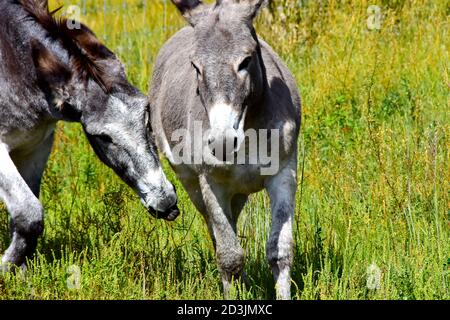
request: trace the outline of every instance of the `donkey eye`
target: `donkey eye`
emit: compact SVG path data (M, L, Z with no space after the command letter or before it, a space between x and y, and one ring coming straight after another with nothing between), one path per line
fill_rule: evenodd
M201 76L201 71L200 69L195 63L191 62L192 67L196 70L197 74L197 76Z
M112 143L112 138L110 136L102 134L103 135L96 135L96 138L100 140L102 142L107 144Z
M248 57L246 57L239 66L238 70L239 72L245 70L247 70L248 69L250 64L252 61L252 57L250 56Z
M147 131L147 133L152 133L151 121L150 120L150 114L149 109L150 107L148 106L145 112L144 123L145 127Z
M146 107L146 109L144 115L144 125L148 125L150 121L150 116L148 108L150 107Z

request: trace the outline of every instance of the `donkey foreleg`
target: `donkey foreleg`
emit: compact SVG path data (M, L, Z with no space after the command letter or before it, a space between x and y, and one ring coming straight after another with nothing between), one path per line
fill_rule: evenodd
M51 152L53 146L54 136L54 132L52 132L44 141L34 148L34 151L30 152L26 155L19 155L12 153L10 155L20 174L34 194L38 198L39 198L41 182L43 174Z
M290 275L293 258L293 249L294 245L293 236L293 224L295 205L295 197L297 184L296 179L296 174L297 162L295 154L286 167L281 170L277 175L269 178L266 182L266 187L271 201L272 219L272 225L271 232L266 247L267 258L274 274L276 285L277 299L281 299L286 300L291 299L290 284Z
M40 202L21 175L10 156L6 145L0 143L0 198L6 205L10 218L12 241L9 247L5 252L1 261L1 269L8 271L11 265L20 266L25 263L27 257L31 257L36 247L38 237L43 233L43 208Z
M224 294L225 298L229 298L229 292L232 281L240 278L243 270L244 262L244 252L238 240L236 229L236 222L232 215L231 204L231 199L221 187L203 176L200 176L200 185L206 208L205 218L212 238L215 244L217 262L222 278Z

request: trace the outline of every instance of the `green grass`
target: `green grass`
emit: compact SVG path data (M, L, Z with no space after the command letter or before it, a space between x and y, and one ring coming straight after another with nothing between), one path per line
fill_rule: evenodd
M293 274L293 297L297 299L450 299L450 178L449 157L450 135L449 23L450 3L446 1L405 0L347 1L276 1L283 8L272 15L266 10L257 21L257 30L281 55L296 77L303 99L303 124L299 147L299 191L297 197L295 238L296 244ZM78 125L60 123L55 146L42 187L42 200L46 209L45 234L40 240L37 253L27 273L9 274L0 279L0 299L220 299L222 295L212 246L204 223L168 165L163 163L169 178L176 183L183 215L175 222L168 223L149 217L134 194L107 168L97 160ZM163 1L130 1L106 0L106 11L102 1L83 1L83 19L125 63L131 82L146 92L158 50L184 23L168 0L166 12ZM241 217L238 233L247 254L246 269L252 284L250 292L236 288L236 297L248 299L274 299L274 282L265 258L265 243L270 225L269 202L265 192L252 196ZM367 7L372 4L380 5L383 17L381 30L367 30ZM382 271L379 289L367 288L368 269L373 263ZM0 249L4 251L9 243L5 209L0 212ZM78 291L67 287L71 264L81 269L81 286Z

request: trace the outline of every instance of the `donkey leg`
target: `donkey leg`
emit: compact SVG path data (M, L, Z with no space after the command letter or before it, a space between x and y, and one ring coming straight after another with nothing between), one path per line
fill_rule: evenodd
M45 139L42 143L35 147L34 151L31 152L26 155L14 154L15 153L10 154L11 157L19 172L35 196L35 197L39 199L41 182L44 171L53 146L54 136L54 132L52 132L47 139ZM10 231L12 238L14 237L15 227L13 220L11 220ZM21 268L26 269L25 261ZM26 257L31 258L32 253Z
M248 195L242 194L237 194L233 196L231 202L231 207L233 218L235 221L236 224L239 217L239 216L248 200Z
M16 155L12 152L11 157L21 175L29 187L37 198L39 198L40 192L41 180L53 146L54 136L54 132L51 135L38 146L37 146L33 152L25 156Z
M3 270L8 270L10 265L15 265L19 266L23 265L27 258L33 254L37 244L37 238L43 233L43 207L18 170L10 156L8 151L5 145L0 145L0 162L2 165L0 168L0 199L4 201L10 216L12 241L9 247L5 252L2 258L1 265Z
M231 203L231 207L232 215L234 220L234 224L236 227L238 220L238 219L244 207L248 200L248 195L242 194L237 194L232 197ZM247 289L248 290L249 290L251 286L250 281L245 271L242 271L241 276L242 279Z
M295 205L295 197L297 185L297 160L295 156L289 161L287 166L280 171L277 175L269 178L266 182L266 187L271 201L272 219L272 226L270 235L266 247L267 258L272 269L276 283L277 299L281 299L286 300L291 299L290 284L290 272L293 259L293 249L294 245L293 236L293 224Z
M215 242L216 255L218 268L221 273L225 298L229 298L229 292L232 281L240 277L244 264L244 252L239 243L236 231L236 223L232 216L231 203L231 197L217 184L203 176L200 176L200 186L207 211L205 217L212 237Z

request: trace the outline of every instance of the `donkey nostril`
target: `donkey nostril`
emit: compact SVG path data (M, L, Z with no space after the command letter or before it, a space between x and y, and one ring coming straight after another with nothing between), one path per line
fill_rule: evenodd
M213 138L209 138L208 141L208 145L212 145L214 143L215 139Z

